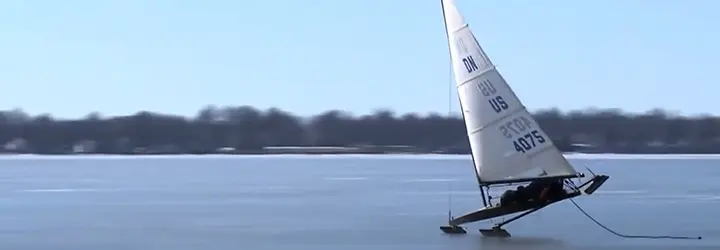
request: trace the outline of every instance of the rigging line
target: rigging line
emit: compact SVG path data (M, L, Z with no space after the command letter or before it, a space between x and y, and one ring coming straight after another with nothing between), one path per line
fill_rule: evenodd
M448 221L452 220L453 219L452 212L452 198L451 200L452 192L452 183L450 182L448 182Z
M593 221L593 222L607 231L617 236L624 238L648 239L666 239L689 240L699 240L703 238L699 236L695 237L685 236L671 236L655 235L657 236L651 235L632 235L622 234L615 231L609 228L603 224L598 221L590 215L583 209L571 198L569 199L574 205L574 206L588 218Z
M443 1L440 1L442 13L444 30L446 34L446 38L448 41L448 53L449 57L448 66L448 91L447 106L448 110L447 117L449 119L451 118L452 110L452 90L453 74L452 55L450 46L449 41L449 34L447 28L447 21L445 15L445 9ZM448 222L453 219L452 212L452 181L448 181Z
M448 90L448 115L447 113L448 119L451 118L452 114L452 97L453 79L453 75L452 62L450 62L449 66L449 70Z
M449 64L448 77L448 100L447 105L448 109L447 113L448 119L450 119L452 115L452 103L453 95L452 97L453 79L453 69L452 62L451 60Z
M448 98L447 102L448 112L448 118L450 118L452 113L452 99L453 77L454 71L453 73L452 56L452 50L449 43L449 32L447 28L447 21L445 15L445 7L443 1L439 1L441 2L441 10L443 11L442 16L443 16L444 30L446 34L446 38L448 42L448 53L449 57L448 66Z

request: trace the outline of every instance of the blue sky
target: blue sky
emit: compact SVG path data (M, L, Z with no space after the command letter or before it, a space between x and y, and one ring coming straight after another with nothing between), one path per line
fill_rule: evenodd
M369 113L378 108L391 108L399 112L448 112L449 61L439 1L433 0L274 0L252 1L216 0L105 0L31 1L12 0L0 2L0 109L22 108L33 114L47 112L60 117L79 117L92 111L110 115L122 115L146 110L193 116L204 105L253 105L261 108L278 107L302 115L314 114L330 109L345 109L357 114ZM552 107L568 110L588 107L617 108L635 112L661 107L687 114L707 113L720 114L718 79L720 33L719 0L606 0L600 1L544 0L455 0L479 41L521 100L531 110ZM458 102L453 91L450 110L458 112Z

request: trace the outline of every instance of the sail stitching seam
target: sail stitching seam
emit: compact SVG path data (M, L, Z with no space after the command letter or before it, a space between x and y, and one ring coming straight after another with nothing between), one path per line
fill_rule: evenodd
M491 67L485 70L466 80L457 85L456 87L459 88L475 80L476 79L481 77L493 70L495 69L495 66L491 66Z
M469 135L473 135L488 127L492 125L494 125L507 118L511 116L526 110L524 106L520 106L522 107L520 108L515 111L508 114L504 115L497 119L485 125L478 128L474 129L471 131L470 131Z

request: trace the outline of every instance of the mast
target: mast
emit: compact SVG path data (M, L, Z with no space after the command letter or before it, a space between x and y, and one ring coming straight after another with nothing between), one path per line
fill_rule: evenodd
M481 194L484 207L488 205L488 201L485 194L482 183L481 179L477 170L477 165L476 167L475 162L474 154L470 153L471 157L473 166L473 171L475 174ZM451 62L450 64L452 68L452 55L448 28L447 27L447 20L445 15L445 11L444 0L440 0L443 19L445 33L446 35L446 39L448 47L448 54ZM465 115L464 110L462 106L462 102L459 102L461 113L463 120L465 119ZM467 126L464 125L466 132L466 138L469 132ZM452 73L452 69L450 72Z

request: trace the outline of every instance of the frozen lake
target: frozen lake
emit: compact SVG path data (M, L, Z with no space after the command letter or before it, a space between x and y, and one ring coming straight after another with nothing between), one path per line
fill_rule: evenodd
M720 220L716 219L720 208L720 156L710 155L637 156L609 155L568 155L572 163L581 171L587 166L596 172L611 175L610 179L594 196L575 199L585 210L610 227L622 233L638 234L704 236L701 241L622 239L608 233L583 216L570 202L558 203L507 226L514 237L504 240L482 238L475 229L489 227L489 223L470 224L467 236L450 236L442 234L438 228L446 221L449 195L452 199L452 209L456 215L478 209L481 203L473 174L469 156L402 156L396 155L362 156L58 156L7 155L0 158L0 249L66 249L70 250L125 249L172 250L195 249L371 249L375 250L474 249L582 249L595 246L625 246L629 249L639 246L703 246L707 249L720 247Z

